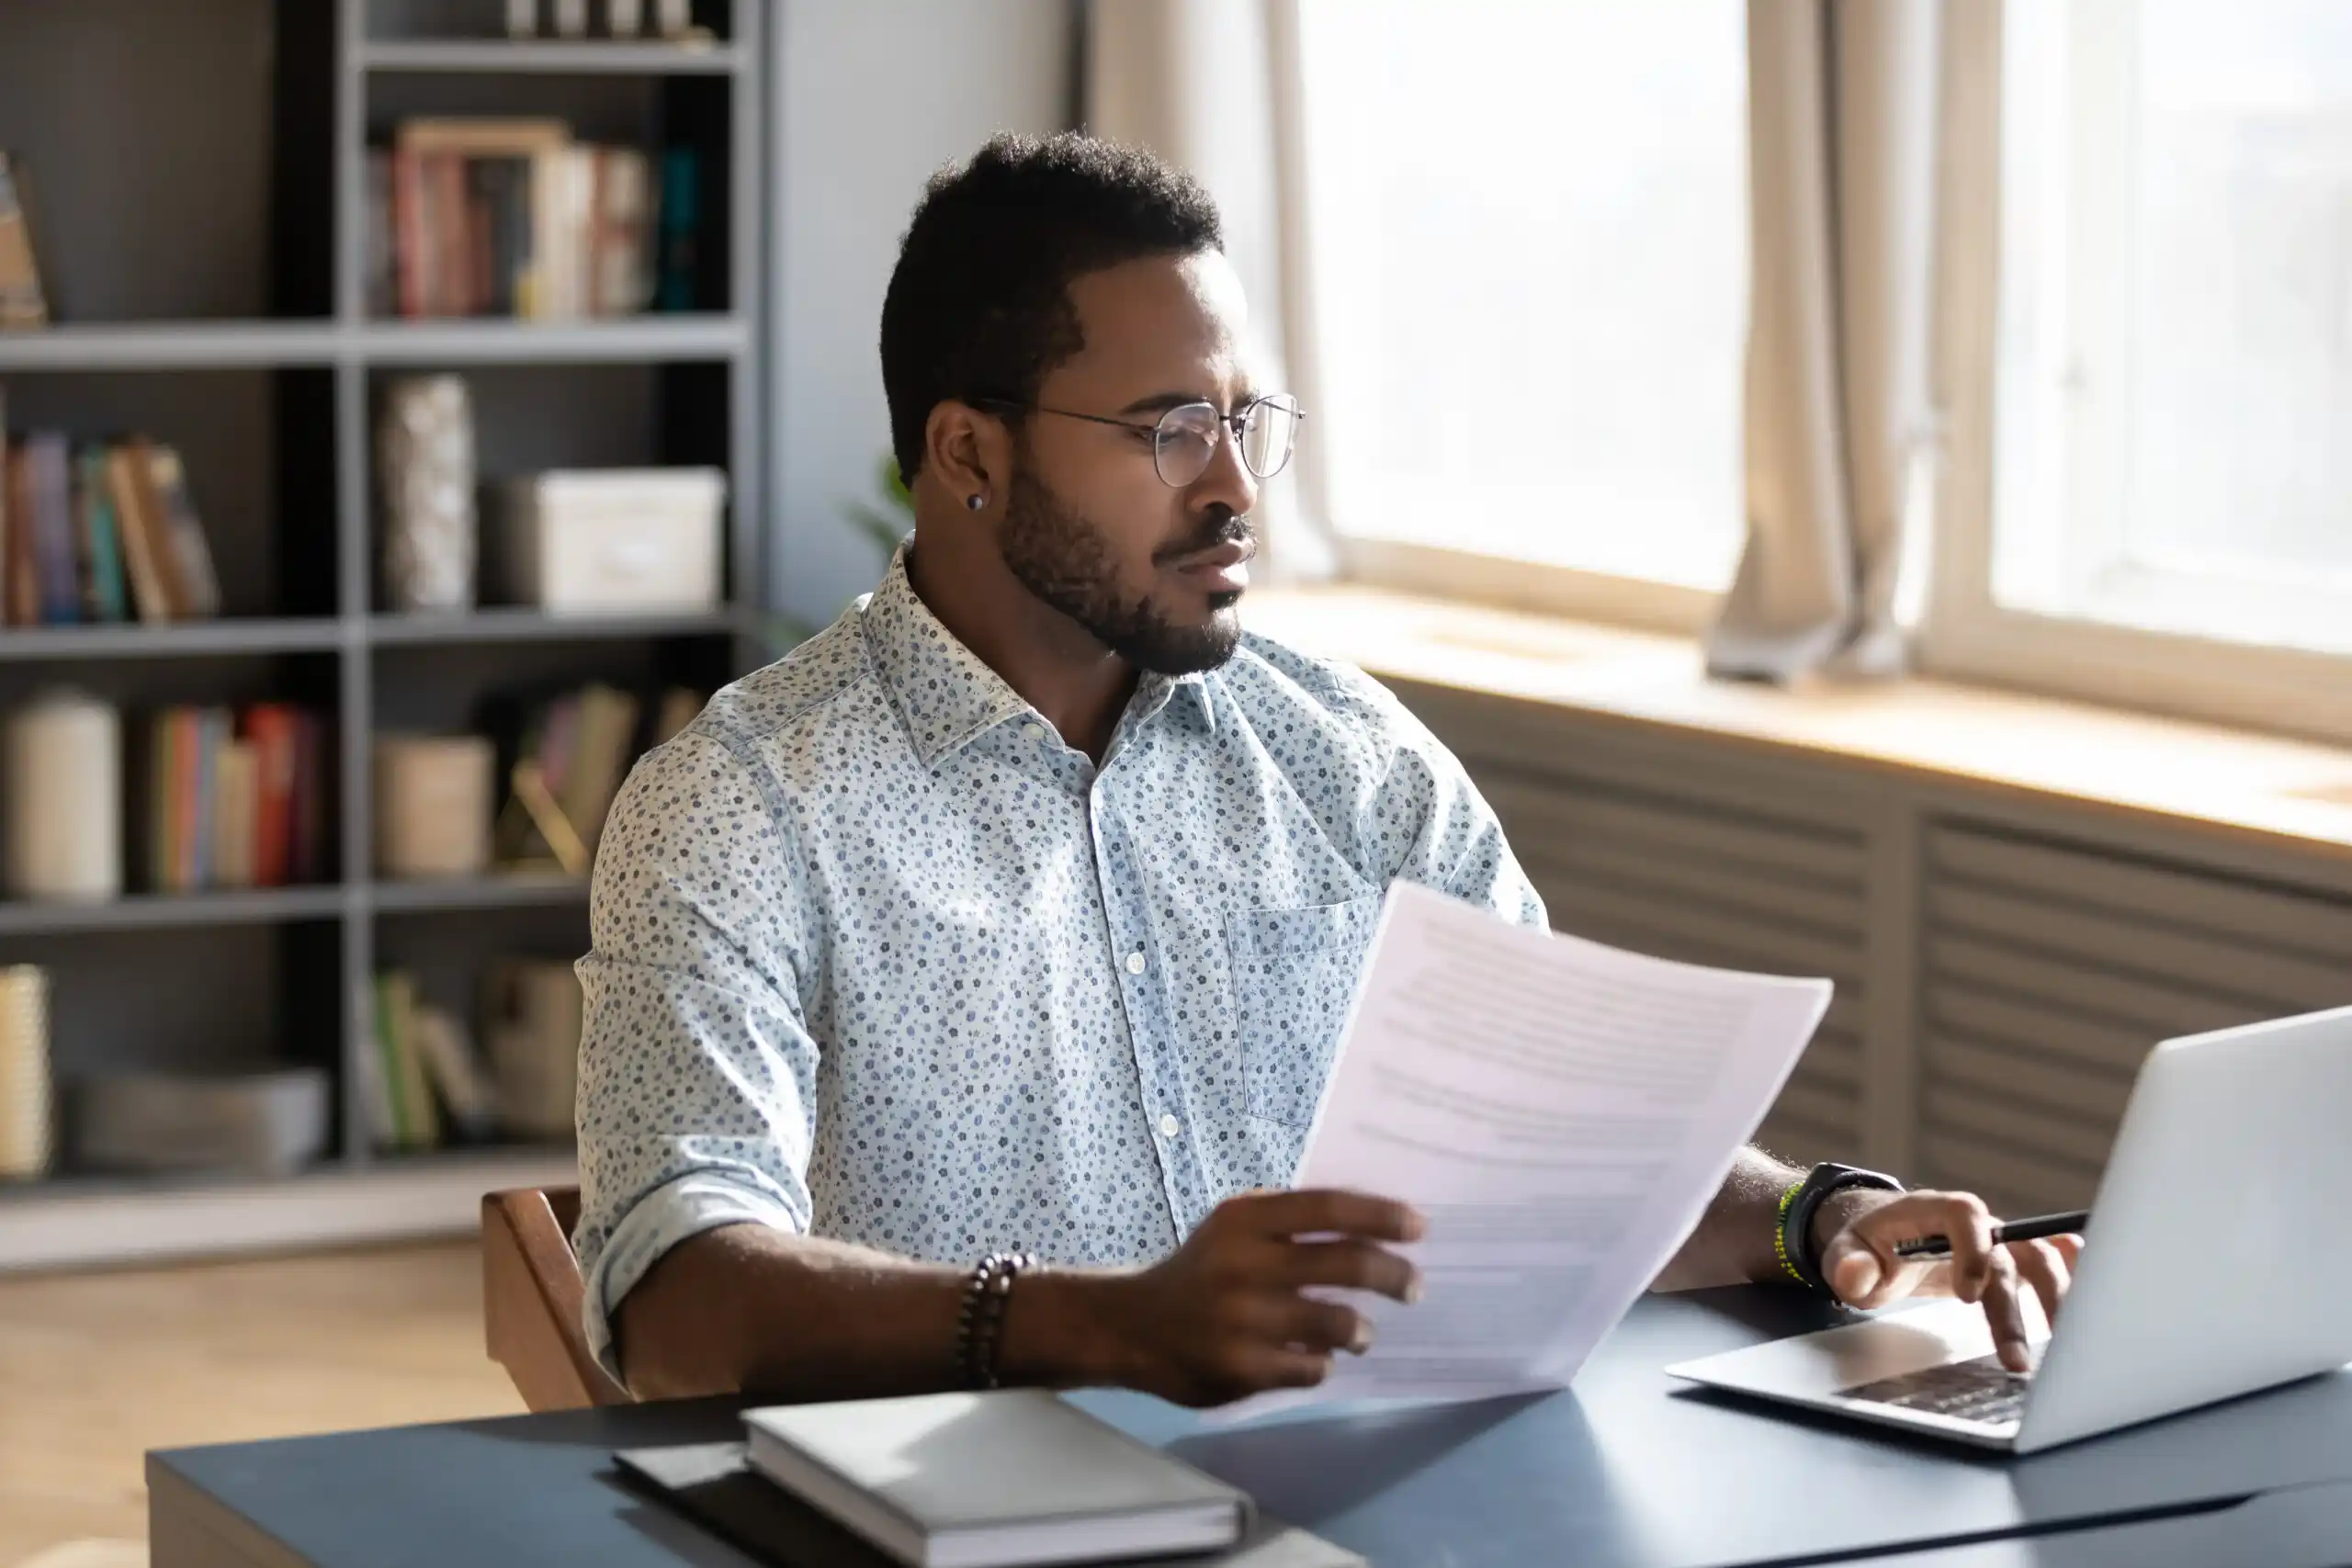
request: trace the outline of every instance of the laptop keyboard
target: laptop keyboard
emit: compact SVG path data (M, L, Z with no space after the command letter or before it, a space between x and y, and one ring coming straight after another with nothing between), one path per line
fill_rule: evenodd
M1941 1365L1841 1390L1841 1396L1973 1422L1999 1425L2018 1421L2031 1382L2030 1374L2012 1373L2001 1365L1996 1354L1973 1359Z

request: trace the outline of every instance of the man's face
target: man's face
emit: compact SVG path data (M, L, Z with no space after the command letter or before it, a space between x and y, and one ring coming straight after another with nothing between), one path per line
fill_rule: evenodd
M1126 421L1133 430L1047 413L1026 416L1000 540L1008 569L1034 593L1141 669L1173 674L1216 667L1229 658L1240 635L1236 609L1257 544L1248 519L1258 488L1227 435L1204 472L1182 490L1163 483L1155 466L1152 427L1169 407L1201 400L1227 414L1257 395L1237 361L1244 308L1238 279L1221 254L1134 261L1079 277L1069 288L1086 346L1046 377L1036 399L1039 406Z

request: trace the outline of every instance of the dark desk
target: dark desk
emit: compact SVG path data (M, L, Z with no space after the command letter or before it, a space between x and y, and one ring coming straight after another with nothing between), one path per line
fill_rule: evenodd
M2229 1506L2185 1516L1871 1559L1869 1568L2342 1568L2352 1563L2352 1483L2335 1483L2273 1491Z
M2308 1483L2352 1479L2352 1375L2335 1375L2019 1461L1755 1407L1676 1383L1657 1369L1677 1360L1822 1325L1828 1311L1788 1292L1745 1290L1645 1299L1566 1392L1547 1397L1379 1414L1298 1414L1237 1429L1205 1430L1192 1415L1130 1393L1076 1395L1085 1406L1251 1492L1270 1510L1391 1568L1519 1568L1549 1562L1594 1568L1678 1568L1808 1560L1938 1546L2168 1513ZM700 1401L156 1452L148 1458L153 1568L380 1568L422 1562L444 1568L540 1562L653 1568L684 1562L741 1568L743 1559L621 1485L607 1458L612 1449L717 1439L736 1430L729 1401ZM2020 1568L2037 1559L1959 1559L1948 1568ZM2263 1561L2232 1552L2238 1568Z

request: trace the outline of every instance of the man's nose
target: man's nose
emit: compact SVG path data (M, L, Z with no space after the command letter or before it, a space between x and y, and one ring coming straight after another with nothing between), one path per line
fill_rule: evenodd
M1220 423L1216 447L1203 474L1187 489L1187 501L1192 509L1200 510L1215 504L1223 504L1238 515L1247 515L1253 509L1259 491L1259 482L1242 460L1239 444L1229 426Z

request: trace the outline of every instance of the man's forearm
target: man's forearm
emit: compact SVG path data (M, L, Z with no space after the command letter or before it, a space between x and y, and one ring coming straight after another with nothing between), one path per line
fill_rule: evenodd
M1653 1283L1652 1290L1673 1291L1751 1282L1792 1282L1778 1258L1779 1201L1790 1186L1804 1178L1805 1169L1785 1164L1751 1145L1739 1151L1725 1179L1689 1240ZM1864 1191L1834 1193L1816 1210L1811 1228L1815 1247L1877 1197Z
M965 1387L965 1372L956 1362L956 1325L967 1271L841 1243L740 1224L702 1233L667 1252L628 1294L616 1315L616 1354L631 1391L643 1399L739 1392L783 1401L873 1397ZM1007 1305L998 1369L1004 1382L1070 1387L1120 1381L1120 1348L1109 1322L1121 1275L1040 1269L1022 1275Z
M1740 1149L1723 1185L1687 1241L1651 1288L1670 1291L1783 1279L1774 1249L1779 1198L1791 1183L1803 1179L1804 1170L1789 1167L1752 1145Z

